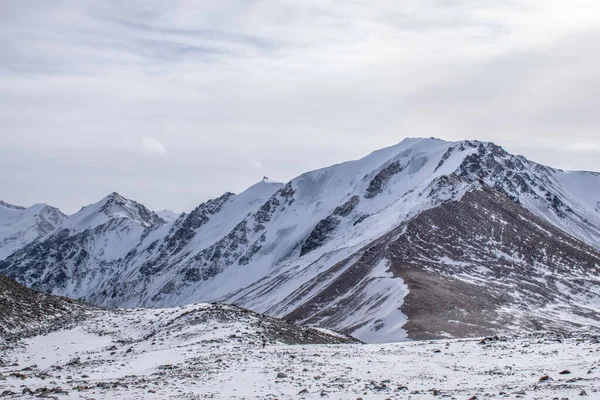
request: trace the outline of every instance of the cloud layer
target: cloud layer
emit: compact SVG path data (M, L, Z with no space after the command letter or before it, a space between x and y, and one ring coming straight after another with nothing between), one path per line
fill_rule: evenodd
M24 204L47 200L70 211L116 190L158 209L188 210L204 199L228 190L239 191L266 175L283 181L309 169L361 156L375 149L398 142L407 136L435 136L451 140L470 138L495 141L509 150L557 167L600 170L600 61L596 47L600 37L600 3L591 0L443 1L398 2L389 0L317 1L147 1L5 0L0 11L0 165L0 184L9 201ZM139 158L140 136L151 140L141 146L145 151L169 156Z

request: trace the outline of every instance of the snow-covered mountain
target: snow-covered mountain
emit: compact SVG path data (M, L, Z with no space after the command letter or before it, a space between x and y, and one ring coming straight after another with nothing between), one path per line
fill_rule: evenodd
M171 222L177 219L181 214L182 213L177 213L173 211L169 210L162 210L162 211L155 212L160 218L167 222Z
M600 326L600 203L600 174L588 172L564 172L510 154L494 144L475 141L447 142L436 139L407 139L397 145L374 152L365 158L306 173L283 185L265 179L238 195L226 193L169 222L134 202L114 194L64 221L62 228L14 253L0 264L0 271L30 286L108 306L170 306L217 299L276 316L349 333L366 341L391 341L414 338L467 336L518 330L569 330L583 326Z
M29 243L45 235L53 230L68 217L58 209L45 204L36 204L28 208L16 206L0 200L0 260Z

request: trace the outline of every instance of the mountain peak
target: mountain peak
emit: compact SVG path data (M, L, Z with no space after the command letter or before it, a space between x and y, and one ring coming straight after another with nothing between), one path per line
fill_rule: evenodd
M273 180L269 178L266 176L265 175L261 181L262 183L275 184L281 185L284 183L277 181Z
M93 228L97 226L105 223L112 219L130 219L135 221L144 228L164 224L164 220L141 204L133 200L128 199L116 192L113 192L108 195L98 202L84 207L78 212L69 218L63 226L76 231L83 231L89 228Z
M506 309L526 310L517 321L525 331L566 326L569 319L586 314L600 299L593 278L599 274L600 257L600 176L588 173L563 173L510 154L494 143L468 140L450 142L432 138L409 138L396 145L376 151L363 158L304 173L283 185L265 177L237 195L229 193L205 202L169 224L160 225L160 217L138 203L114 192L70 218L68 223L81 231L58 230L0 262L0 272L15 275L23 282L106 306L172 306L190 302L222 300L311 325L350 332L369 342L445 336L494 334L515 319ZM579 293L590 301L581 305L572 303L571 293ZM557 303L556 314L564 312L568 319L553 319L547 311ZM505 297L506 283L515 288L517 295ZM588 318L600 327L600 312ZM13 210L0 208L6 214L19 214Z
M16 250L22 247L26 244L47 234L53 230L68 217L57 208L41 203L35 204L27 208L16 206L0 201L0 261Z

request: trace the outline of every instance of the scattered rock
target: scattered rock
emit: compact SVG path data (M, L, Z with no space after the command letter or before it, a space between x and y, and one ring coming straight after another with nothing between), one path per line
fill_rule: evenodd
M81 364L81 362L80 357L76 357L72 359L65 365L69 366L72 366Z
M565 371L562 371L558 374L563 375L570 374L572 373L568 370L563 370Z

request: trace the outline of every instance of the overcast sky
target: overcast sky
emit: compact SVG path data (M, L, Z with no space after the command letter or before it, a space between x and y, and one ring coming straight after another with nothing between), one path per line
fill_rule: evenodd
M72 0L0 0L0 199L21 205L46 202L71 213L115 190L154 209L190 210L205 199L230 191L239 192L264 177L286 181L305 171L363 156L374 150L414 136L493 141L512 152L558 168L600 170L600 3L596 0L366 0L112 1Z

